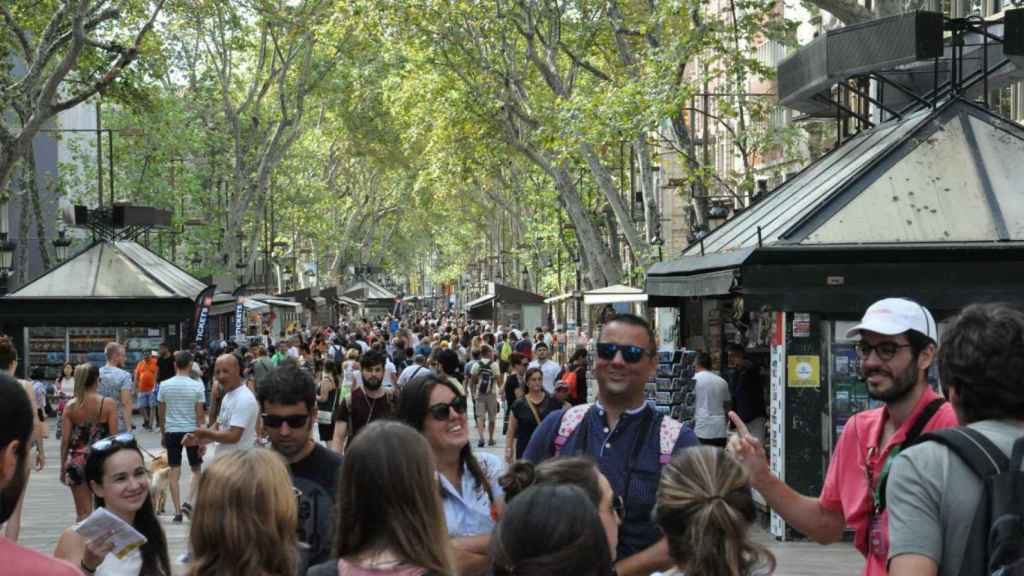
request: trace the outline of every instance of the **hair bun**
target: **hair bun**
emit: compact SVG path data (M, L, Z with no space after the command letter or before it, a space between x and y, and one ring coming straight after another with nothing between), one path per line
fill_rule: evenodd
M510 500L517 494L523 491L533 485L536 479L536 467L532 462L525 460L518 460L512 464L508 471L499 478L499 484L505 493L506 502Z

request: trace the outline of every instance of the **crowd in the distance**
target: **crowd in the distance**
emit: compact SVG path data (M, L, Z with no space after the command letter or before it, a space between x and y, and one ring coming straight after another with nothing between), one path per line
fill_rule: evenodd
M553 391L565 387L567 369L529 368L521 350L504 350L508 336L481 345L476 361L459 366L460 325L440 319L428 325L440 335L422 351L400 324L326 332L282 346L272 357L258 345L250 352L225 348L215 358L210 396L193 379L193 357L183 350L172 355L178 376L193 383L162 380L156 419L171 468L180 467L184 450L194 471L186 570L191 576L240 575L285 576L561 575L764 576L776 571L775 556L750 536L757 515L751 484L793 525L805 530L816 513L831 523L828 490L837 482L840 519L858 479L845 473L838 449L821 500L804 498L771 476L760 441L731 413L737 432L727 449L699 444L696 434L647 403L644 388L658 365L654 332L644 318L619 314L601 327L594 350L595 401L588 404L578 382L560 398ZM61 535L54 559L0 538L0 574L171 575L172 563L154 495L147 454L105 395L97 393L98 370L82 365L74 370L76 406L65 407L62 425L70 447L90 438L83 450L61 447L66 459L61 478L71 486L79 519L100 506L137 529L147 540L140 548L121 551L111 533L87 538L71 527ZM1006 305L975 305L963 311L946 329L938 355L943 385L960 420L1005 449L1024 434L1024 312ZM965 560L947 557L954 548L973 555L961 506L978 506L986 491L956 476L973 501L954 504L944 500L942 479L950 460L935 461L939 444L909 445L885 467L889 480L888 524L900 531L863 534L893 547L883 565L895 574L970 573ZM940 401L921 418L933 395L922 375L935 355L937 332L925 307L903 301L871 307L858 327L862 367L872 396L887 403L878 413L884 418L909 404L895 431L905 437L913 426L951 408ZM28 480L29 447L38 443L39 423L31 397L5 367L0 387L0 523L12 517ZM489 395L503 395L511 375L516 388L506 409L509 450L504 459L483 449L494 435L496 413ZM1020 556L1011 548L996 560L1011 568ZM548 352L542 336L529 346L532 356ZM477 444L471 443L470 411L476 416ZM844 433L845 450L856 450L858 439ZM394 338L378 342L364 340L376 331ZM107 351L113 366L122 352L114 346ZM862 538L860 518L846 518ZM877 543L868 542L868 573ZM900 340L920 338L920 351ZM6 358L9 342L0 342L0 361ZM921 478L922 466L935 473ZM900 369L904 353L913 357Z

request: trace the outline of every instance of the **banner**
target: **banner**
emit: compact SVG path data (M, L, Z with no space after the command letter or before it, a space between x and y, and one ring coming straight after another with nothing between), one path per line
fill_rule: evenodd
M232 293L236 298L234 329L234 339L236 343L241 343L244 333L244 327L246 319L245 314L245 309L244 305L246 300L244 286L240 286Z
M196 299L196 305L193 322L194 332L194 343L201 345L205 344L206 328L215 290L215 285L211 285L200 292Z

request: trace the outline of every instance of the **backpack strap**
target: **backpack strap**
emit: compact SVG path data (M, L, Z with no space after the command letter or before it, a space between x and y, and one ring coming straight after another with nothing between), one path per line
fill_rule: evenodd
M934 399L925 406L915 419L901 444L891 452L889 459L893 458L898 454L897 450L901 451L906 448L918 443L923 430L941 407L946 402L942 397ZM877 511L881 511L887 507L886 500L886 489L888 480L887 465L882 475L879 480L880 484L878 491Z
M923 435L919 438L917 443L932 441L942 444L948 448L967 464L974 473L984 479L1009 469L1009 460L1003 452L985 436L976 430L966 427L958 427L933 431Z
M683 427L682 423L668 416L663 416L660 427L660 441L659 460L662 465L667 464L670 460L675 446Z
M946 402L942 397L934 399L924 408L908 431L902 444L906 446L913 445L916 441L932 418L942 406Z
M554 442L554 456L558 456L564 446L583 420L588 411L593 406L590 404L583 404L572 407L564 412L560 421L557 437Z

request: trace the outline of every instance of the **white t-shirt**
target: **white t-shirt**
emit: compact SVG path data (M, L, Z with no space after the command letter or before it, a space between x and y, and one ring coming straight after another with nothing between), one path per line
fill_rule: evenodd
M217 443L214 448L214 459L232 451L254 446L256 441L256 426L259 413L259 405L255 396L247 386L243 384L226 394L222 398L220 410L217 421L220 430L227 430L233 427L244 428L238 444L225 444Z
M727 417L723 406L724 402L732 402L727 382L723 379L710 371L704 370L694 375L695 385L695 418L694 431L697 437L707 439L725 438L727 434Z
M544 362L543 366L536 360L531 361L527 368L540 368L543 375L543 389L550 395L554 394L556 380L561 371L561 366L556 362L549 359Z
M389 358L385 358L385 370L384 383L390 385L394 385L397 371L395 364Z

